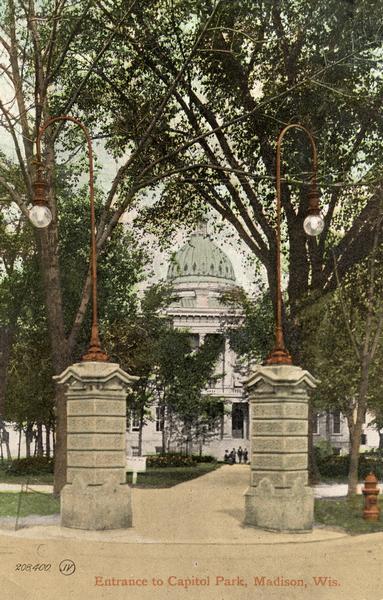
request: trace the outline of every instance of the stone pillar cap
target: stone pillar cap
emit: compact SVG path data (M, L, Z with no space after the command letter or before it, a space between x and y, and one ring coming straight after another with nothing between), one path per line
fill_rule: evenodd
M298 386L304 383L309 387L315 389L320 381L312 376L307 370L303 370L301 367L292 365L254 365L251 370L250 374L244 382L247 388L251 388L261 381L266 382L271 385L287 385Z
M60 384L68 383L74 380L85 382L93 382L96 380L101 383L104 383L116 377L124 384L128 385L139 379L139 377L130 375L120 368L119 364L106 362L94 361L83 361L69 366L59 375L52 378Z

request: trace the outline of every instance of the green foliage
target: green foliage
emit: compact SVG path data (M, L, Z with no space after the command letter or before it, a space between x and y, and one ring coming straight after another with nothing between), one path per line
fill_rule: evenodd
M214 409L217 404L217 399L203 395L202 391L209 381L216 379L219 375L214 375L215 366L222 349L223 340L221 335L209 335L197 351L192 352L189 332L174 329L170 320L166 315L166 309L174 299L174 292L168 284L160 283L145 290L140 303L140 309L130 315L129 319L114 321L106 337L107 346L112 356L118 356L120 364L130 373L139 377L138 381L134 383L128 398L129 409L140 418L142 426L148 418L148 408L156 401L163 412L166 426L170 418L173 438L179 441L196 435L197 429L202 436L207 424L214 419Z
M28 267L34 276L29 278L28 294L20 310L17 321L17 330L11 352L7 376L7 384L5 398L5 419L19 424L41 422L48 424L54 423L53 395L54 396L53 372L51 360L51 350L47 333L47 327L41 285L36 260Z
M319 470L321 476L328 477L347 477L349 470L349 455L340 456L338 455L328 455L320 458L317 462ZM358 476L359 480L364 480L367 475L372 472L376 475L379 480L383 480L383 460L381 455L377 454L372 454L362 453L359 458Z
M53 370L46 312L44 306L44 295L31 228L20 219L20 225L8 226L5 215L0 225L0 242L4 242L3 264L11 263L8 247L12 248L15 266L11 274L0 279L0 314L4 314L4 322L12 321L17 330L14 339L8 367L5 414L7 419L20 424L40 422L52 424L54 420L53 400L54 396ZM77 194L68 192L75 183L76 177L71 170L62 167L57 169L56 180L57 192L60 202L59 220L60 238L59 248L62 271L65 325L69 332L81 297L83 283L89 267L89 201L86 190L80 188ZM101 326L105 330L116 316L120 318L134 310L137 302L137 284L142 280L148 256L142 245L138 243L131 231L120 224L115 227L115 235L99 258L98 279L98 301ZM88 344L91 321L91 315L89 311L80 331L74 354L74 360L83 354ZM97 212L101 204L97 199ZM4 236L9 240L9 244L5 243ZM15 305L19 311L15 315Z
M9 465L7 469L7 473L11 475L37 475L47 473L54 473L54 463L53 459L48 459L47 457L39 456L34 457L25 458L17 459L13 460Z
M329 457L333 455L334 453L334 449L330 442L327 440L320 440L315 443L314 449L316 456L317 461L320 461Z
M215 457L208 455L196 455L188 456L178 453L165 453L167 454L149 455L147 458L147 466L150 467L160 468L173 467L191 467L199 463L215 463L216 461Z
M346 415L350 415L357 404L362 374L362 362L363 353L369 354L376 336L376 348L371 356L368 368L368 377L367 406L369 411L377 415L377 427L380 422L379 416L382 410L382 381L380 375L380 367L383 349L379 322L383 309L383 281L382 256L383 246L379 246L374 256L370 256L356 266L345 276L341 286L335 292L320 299L316 299L299 313L302 332L302 354L303 364L321 381L313 395L316 407L320 410L340 410Z
M283 242L289 242L289 297L293 313L297 302L309 294L310 286L320 294L334 288L331 246L339 247L342 277L371 248L371 224L376 213L373 182L378 181L383 154L383 117L375 107L380 105L383 82L380 26L383 8L379 0L349 3L290 0L256 3L246 0L215 3L216 10L196 50L192 49L213 10L213 3L196 0L182 0L174 3L156 2L135 7L124 19L124 3L117 2L107 11L100 6L92 15L75 42L80 50L92 53L96 39L100 47L106 35L103 29L106 21L115 32L113 47L107 49L98 68L91 73L78 100L79 109L108 137L108 147L117 157L140 148L129 164L121 197L126 196L137 181L142 192L143 210L138 211L138 221L168 244L180 223L189 225L211 207L231 223L260 262L266 267L271 285L275 272L274 221L275 205L274 182L275 175L274 144L281 127L296 120L314 131L319 153L319 181L322 187L322 202L330 227L323 232L319 245L309 247L301 226L307 210L306 185L311 170L309 144L299 131L291 130L285 139L282 168L294 185L282 187L287 228L283 227ZM81 71L70 78L63 76L63 94L81 81ZM154 122L148 142L141 144L146 126ZM162 107L168 88L176 79L178 84ZM342 236L347 238L349 252L343 252ZM145 201L153 189L156 201ZM363 179L359 187L345 187ZM243 171L237 177L232 171Z
M176 453L167 453L169 454L164 454L149 456L147 458L147 466L150 467L162 468L171 467L190 467L194 465L196 461L191 456L187 456Z
M203 455L205 454L197 455L193 454L192 457L194 463L213 463L217 462L217 460L214 456L210 455Z
M235 288L227 292L221 293L221 301L228 309L228 314L222 319L221 326L225 334L228 337L231 348L236 352L237 356L250 360L254 360L261 361L266 357L272 348L274 340L274 313L269 293L263 290L255 297L250 297L242 288Z

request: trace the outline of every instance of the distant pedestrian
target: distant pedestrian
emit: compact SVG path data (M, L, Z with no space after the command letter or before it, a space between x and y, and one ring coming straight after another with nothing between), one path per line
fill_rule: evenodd
M243 461L246 465L248 461L248 450L245 448L243 452Z
M230 456L228 450L225 450L224 458L224 462L227 463L229 462L230 458Z
M236 462L236 451L234 447L231 452L232 460L232 464L235 464Z
M243 455L243 451L240 445L237 451L238 459L238 460L241 465L242 462Z

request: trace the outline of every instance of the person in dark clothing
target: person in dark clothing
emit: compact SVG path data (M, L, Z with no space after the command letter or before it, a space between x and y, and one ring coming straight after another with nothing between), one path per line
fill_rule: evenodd
M242 463L243 451L240 445L237 451L238 459L238 460L240 464Z
M230 454L232 458L232 464L235 464L236 462L236 452L235 448L233 448Z
M230 456L228 450L225 450L224 458L224 462L227 463L229 462L230 458Z
M243 452L243 461L246 465L248 461L248 450L245 448Z

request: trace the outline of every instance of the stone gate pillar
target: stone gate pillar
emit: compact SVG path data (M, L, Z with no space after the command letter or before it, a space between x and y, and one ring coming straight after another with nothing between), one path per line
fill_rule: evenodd
M130 490L126 482L126 398L127 388L136 378L129 375L113 363L84 361L70 366L60 375L55 378L58 383L67 385L67 482L61 493L61 525L67 527L92 530L126 528L132 525Z
M311 531L313 523L313 491L308 485L308 389L316 387L317 381L307 372L296 366L282 365L280 366L255 366L246 383L250 400L251 422L251 475L250 486L245 494L245 524L278 531Z

